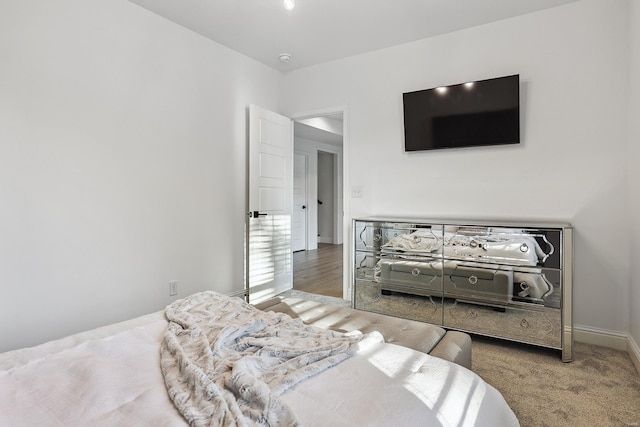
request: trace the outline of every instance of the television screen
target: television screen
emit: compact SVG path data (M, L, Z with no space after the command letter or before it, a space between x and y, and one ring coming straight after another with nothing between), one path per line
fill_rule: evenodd
M520 143L519 108L519 75L508 76L433 88L403 94L405 152L476 146L514 144Z

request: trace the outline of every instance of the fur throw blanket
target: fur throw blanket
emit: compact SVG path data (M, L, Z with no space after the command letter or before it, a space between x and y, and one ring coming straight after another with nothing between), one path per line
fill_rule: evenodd
M298 319L293 319L282 313L262 312L238 298L228 297L208 290L177 301L166 307L166 314L169 324L161 345L161 367L170 398L191 426L298 426L295 414L279 400L279 396L296 384L349 358L357 349L357 342L362 339L362 334L348 335L305 325Z

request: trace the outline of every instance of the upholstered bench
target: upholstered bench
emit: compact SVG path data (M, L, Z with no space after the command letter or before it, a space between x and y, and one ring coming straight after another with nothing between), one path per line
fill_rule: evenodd
M261 310L287 313L292 317L301 319L306 324L343 332L357 330L366 333L377 330L384 336L386 342L403 346L447 360L451 361L467 368L471 369L471 339L469 335L456 331L448 331L436 325L343 307L334 306L296 298L276 297L256 305Z

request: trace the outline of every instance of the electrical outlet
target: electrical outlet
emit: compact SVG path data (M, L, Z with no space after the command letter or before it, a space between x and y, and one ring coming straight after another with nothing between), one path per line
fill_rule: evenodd
M170 296L174 296L178 294L178 281L170 281L169 284L169 294Z

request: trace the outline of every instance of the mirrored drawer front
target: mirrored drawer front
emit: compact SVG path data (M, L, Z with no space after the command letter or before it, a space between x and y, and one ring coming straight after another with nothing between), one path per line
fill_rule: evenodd
M403 293L385 292L384 295L380 284L368 281L356 280L354 292L354 303L356 309L369 311L441 325L442 319L442 299L428 296L411 295Z
M426 296L435 295L441 296L442 290L442 261L430 261L426 260L423 262L410 260L396 259L388 259L382 258L379 263L380 270L379 281L383 290L388 290Z
M454 234L444 234L444 255L453 259L471 260L517 266L560 268L561 262L561 229L538 229L528 228L518 229L499 227L460 227Z
M364 222L358 221L354 223L355 243L355 249L374 251L380 250L392 252L440 253L443 245L442 230L434 225L433 229L430 224L388 223Z
M528 270L513 270L513 301L543 305L547 307L560 308L561 298L560 292L561 290L561 280L560 271L556 270L551 270L539 269L534 271Z
M376 267L379 260L379 257L370 252L359 252L359 251L355 253L354 273L356 279L374 280L376 273Z
M540 311L507 307L500 309L462 302L458 300L452 303L446 302L444 309L444 326L485 335L541 345L546 347L562 349L561 337L561 323L560 310L550 309L544 309Z
M444 283L444 288L445 296L452 297L464 297L468 299L490 302L507 303L511 301L513 289L513 272L484 268L471 267L458 264L449 263L455 266L445 278Z

